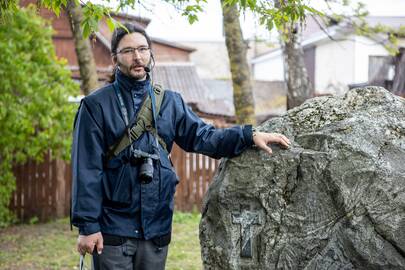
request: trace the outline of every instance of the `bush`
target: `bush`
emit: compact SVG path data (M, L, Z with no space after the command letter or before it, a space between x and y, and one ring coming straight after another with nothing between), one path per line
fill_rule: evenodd
M40 160L48 150L52 150L52 157L62 157L67 159L70 151L72 126L74 114L74 108L68 102L68 96L79 94L79 86L71 79L69 70L65 67L66 61L57 59L55 53L52 41L52 29L47 21L36 15L34 8L30 7L6 11L4 18L0 23L0 92L0 213L0 227L9 223L12 219L12 215L8 209L11 195L15 187L15 178L12 173L13 165L23 163L29 158Z

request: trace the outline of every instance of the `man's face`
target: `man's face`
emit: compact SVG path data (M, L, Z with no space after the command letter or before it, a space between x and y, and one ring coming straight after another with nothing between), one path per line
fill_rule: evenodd
M144 67L148 65L151 59L151 53L146 38L141 34L136 32L125 35L120 41L117 48L117 53L113 60L114 64L117 64L121 71L126 75L135 79L140 80L145 79L146 73Z

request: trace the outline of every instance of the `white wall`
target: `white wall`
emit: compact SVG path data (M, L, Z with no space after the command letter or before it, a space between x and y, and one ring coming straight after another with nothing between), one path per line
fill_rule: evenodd
M352 83L354 79L355 57L354 49L355 45L353 41L349 40L335 42L329 40L316 46L315 57L315 91L318 93L329 93L332 91L327 89L332 85L336 88L340 88L347 84Z
M279 53L274 54L274 52L271 56L262 61L254 63L253 66L253 76L255 80L274 81L283 81L284 79L284 65L282 55L283 54Z
M344 38L344 40L336 42L334 41L328 41L318 45L316 49L316 56L315 87L316 91L319 93L343 92L348 84L363 83L368 81L369 56L382 55L388 55L388 53L383 46L368 38L354 35L351 35Z
M369 78L368 79L369 56L382 56L389 55L388 51L380 44L366 37L356 36L355 39L356 40L355 45L355 64L354 83L360 83L367 82Z

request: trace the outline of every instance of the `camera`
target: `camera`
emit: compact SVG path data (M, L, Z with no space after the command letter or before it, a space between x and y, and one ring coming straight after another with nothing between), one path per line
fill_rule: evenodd
M151 154L140 150L138 149L131 149L131 153L130 160L132 166L140 165L139 174L138 176L141 183L142 184L147 184L151 182L153 178L154 169L153 167L153 163L154 159L155 161L159 160L159 156L155 153L156 154Z

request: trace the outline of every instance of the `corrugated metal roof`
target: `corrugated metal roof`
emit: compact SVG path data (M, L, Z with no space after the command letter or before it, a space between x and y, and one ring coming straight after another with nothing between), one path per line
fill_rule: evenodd
M197 74L195 65L191 63L157 63L153 71L153 81L163 86L163 87L180 93L187 104L192 104L200 111L207 114L223 116L233 116L234 112L232 99L227 98L217 98L214 96L210 95L214 88L208 88ZM232 98L232 91L230 97Z
M206 90L204 85L201 80L198 76L194 64L185 62L177 64L171 63L163 64L165 63L157 63L153 70L153 81L156 83L161 84L164 88L179 92L186 101L188 103L196 103L206 98Z
M229 116L235 116L235 110L233 100L233 93L232 82L229 80L224 80L204 79L203 81L207 88L208 89L207 94L209 102L200 105L202 110L207 111L215 109L220 112L219 114Z

